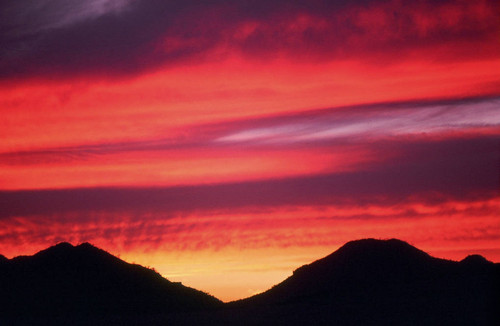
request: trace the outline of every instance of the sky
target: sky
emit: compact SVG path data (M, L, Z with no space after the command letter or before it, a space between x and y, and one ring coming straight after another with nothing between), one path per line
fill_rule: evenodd
M125 260L153 268L167 278L204 291L226 301L247 297L265 290L289 276L294 269L329 254L348 241L363 238L399 238L435 256L459 261L470 254L480 254L493 261L500 262L500 2L493 0L344 1L310 0L181 1L157 0L46 0L28 1L0 0L0 253L9 258L34 253L62 241L78 244L87 241Z

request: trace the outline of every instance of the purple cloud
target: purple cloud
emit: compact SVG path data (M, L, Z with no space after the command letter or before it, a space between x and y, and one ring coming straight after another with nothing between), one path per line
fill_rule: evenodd
M246 207L266 207L288 205L308 206L313 205L369 205L374 204L389 205L405 201L420 201L435 203L450 200L467 200L490 199L498 196L500 187L500 139L497 135L439 141L382 141L372 144L380 149L381 153L392 153L391 159L374 164L365 165L359 171L256 181L208 185L142 188L93 188L50 190L0 191L0 218L20 216L62 214L66 212L84 212L107 211L123 212L146 211L180 212L200 210L228 210Z
M219 56L232 53L268 59L281 55L302 61L329 60L339 58L361 58L389 63L397 58L403 58L414 50L446 49L433 54L446 60L460 60L464 58L493 58L498 49L497 38L500 7L497 1L467 2L421 0L403 4L397 1L325 1L284 1L280 0L228 1L223 0L206 2L188 0L184 1L145 0L141 1L119 0L63 1L59 0L23 1L1 0L0 5L0 78L39 76L61 77L86 74L108 77L134 74L173 64L205 60L212 50L218 49Z

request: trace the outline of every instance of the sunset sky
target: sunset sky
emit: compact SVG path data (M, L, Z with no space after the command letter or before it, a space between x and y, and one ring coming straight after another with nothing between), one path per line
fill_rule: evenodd
M438 257L459 260L475 252L493 261L500 261L500 4L498 0L341 1L313 0L180 1L158 0L0 0L0 253L9 258L35 252L62 241L91 243L127 261L151 267L170 280L202 290L226 301L247 297L282 281L296 268L331 253L347 241L368 237L401 239Z

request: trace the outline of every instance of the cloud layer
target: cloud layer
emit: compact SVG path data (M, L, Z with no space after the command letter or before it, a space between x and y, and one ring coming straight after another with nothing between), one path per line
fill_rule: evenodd
M500 7L494 0L468 1L415 1L404 4L398 1L265 1L156 1L97 0L81 2L53 1L22 2L5 0L0 2L1 22L0 44L2 43L0 77L30 76L63 77L82 75L114 76L135 74L174 64L187 64L197 61L218 60L229 55L241 55L259 60L268 60L283 57L293 60L312 62L351 59L387 64L407 57L426 58L430 56L435 60L467 60L481 58L496 58L499 50L497 39Z

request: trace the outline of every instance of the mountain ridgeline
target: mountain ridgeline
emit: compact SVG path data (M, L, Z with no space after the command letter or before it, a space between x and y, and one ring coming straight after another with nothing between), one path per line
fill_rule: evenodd
M153 270L134 264L127 263L110 254L87 243L76 246L66 243L61 243L31 256L21 256L0 263L0 320L5 319L13 322L38 324L39 320L49 324L66 324L74 318L82 324L93 324L107 315L124 322L135 316L180 313L211 309L222 305L222 301L200 291L167 280Z
M470 256L460 262L437 259L400 240L384 240L366 239L349 242L329 256L299 268L287 279L265 292L246 299L224 304L210 295L167 280L154 271L141 266L127 263L87 243L78 246L62 243L31 256L17 257L9 260L0 255L0 325L3 320L11 324L18 324L147 325L365 325L498 325L500 320L500 264L490 262L478 255Z
M500 264L494 264L479 256L470 256L462 261L457 262L434 258L402 241L394 239L385 241L367 239L348 243L332 254L309 265L302 266L294 272L292 276L264 293L230 304L236 307L257 306L261 307L270 306L280 307L282 313L292 324L389 325L497 325L500 303Z

